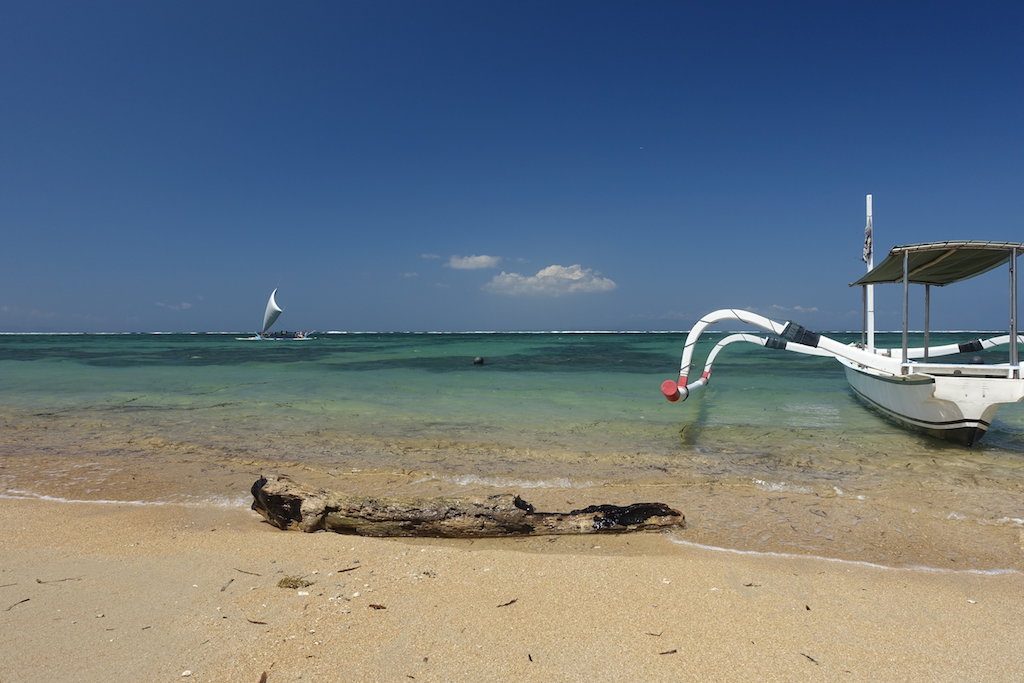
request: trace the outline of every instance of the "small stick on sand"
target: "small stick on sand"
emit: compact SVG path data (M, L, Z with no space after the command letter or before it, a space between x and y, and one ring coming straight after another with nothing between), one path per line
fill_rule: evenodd
M5 609L4 611L10 611L16 606L23 603L27 602L31 599L30 598L26 598L17 602L16 602Z

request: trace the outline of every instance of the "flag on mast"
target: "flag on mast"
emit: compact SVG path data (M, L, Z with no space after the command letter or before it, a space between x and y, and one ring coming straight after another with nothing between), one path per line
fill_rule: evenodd
M866 221L864 241L862 256L862 260L866 263L870 263L872 259L873 251L872 235L873 231L872 218L872 195L866 195Z

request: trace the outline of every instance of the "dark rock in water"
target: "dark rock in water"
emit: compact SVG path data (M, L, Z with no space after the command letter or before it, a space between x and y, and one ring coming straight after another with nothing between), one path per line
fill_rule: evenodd
M476 365L482 365L485 363L485 359L482 357L478 356L473 359L473 364Z
M282 475L257 479L252 488L254 499L252 507L272 524L282 529L298 529L308 532L323 530L366 536L488 537L530 535L617 533L686 526L683 515L661 503L638 503L626 506L596 505L567 512L537 512L533 505L514 495L502 494L479 498L392 499L349 496L330 491L305 487Z

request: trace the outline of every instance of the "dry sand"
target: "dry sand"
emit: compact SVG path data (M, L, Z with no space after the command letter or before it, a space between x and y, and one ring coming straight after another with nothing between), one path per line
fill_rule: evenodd
M672 544L661 534L466 541L379 539L279 531L248 510L189 507L78 504L0 499L0 681L259 681L265 671L268 681L707 680L849 679L854 680L1023 680L1024 672L1024 575L910 571L817 560L731 554ZM279 580L292 575L313 583L302 589L278 587Z

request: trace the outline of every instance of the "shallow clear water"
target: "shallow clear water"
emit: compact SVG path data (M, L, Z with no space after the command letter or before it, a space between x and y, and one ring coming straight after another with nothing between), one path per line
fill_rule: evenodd
M716 545L956 567L1024 566L1024 404L1004 406L982 444L969 451L905 431L864 408L850 393L838 363L741 344L731 346L719 357L711 387L680 405L664 401L657 387L677 371L684 334L546 334L440 334L332 335L306 341L239 341L232 335L0 335L0 493L94 499L245 501L247 483L262 470L286 469L308 478L375 493L487 493L513 488L551 505L657 499L677 506L688 516L687 538ZM979 334L933 335L934 344L973 339ZM708 335L696 352L698 364L720 335ZM879 345L898 345L898 335L880 335ZM992 361L1004 358L1005 348L984 353Z

